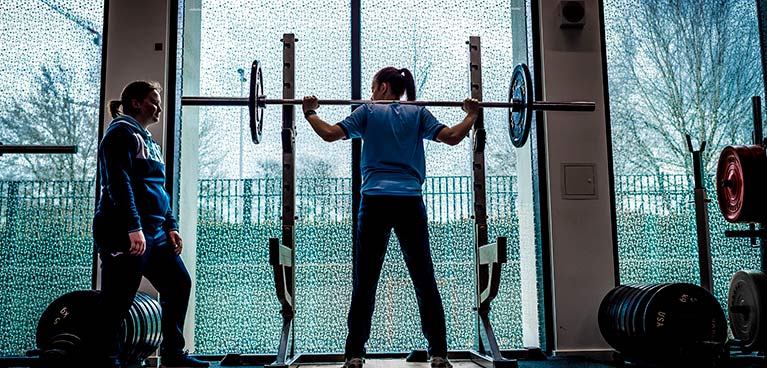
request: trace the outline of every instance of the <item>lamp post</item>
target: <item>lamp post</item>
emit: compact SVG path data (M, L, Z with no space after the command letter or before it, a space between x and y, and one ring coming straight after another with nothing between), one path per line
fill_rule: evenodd
M243 174L243 133L242 135L243 127L243 109L241 106L239 113L239 174L238 178L242 180ZM239 79L240 83L240 96L244 95L243 94L244 84L247 80L244 74L245 72L243 68L240 68L236 70L240 77Z

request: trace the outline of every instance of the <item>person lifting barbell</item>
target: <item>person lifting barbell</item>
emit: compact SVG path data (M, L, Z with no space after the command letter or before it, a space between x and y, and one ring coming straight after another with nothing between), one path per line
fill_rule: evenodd
M410 70L387 67L377 72L372 81L372 94L370 103L362 104L341 122L332 126L319 117L317 110L320 105L316 96L305 96L302 101L304 116L318 136L327 142L360 137L364 142L362 153L361 170L363 178L353 264L353 287L348 319L348 333L345 348L345 368L361 368L365 355L365 345L370 335L376 290L392 228L399 241L416 292L423 332L428 342L428 350L433 368L452 368L447 358L446 326L442 302L435 279L429 244L427 217L422 192L426 169L423 140L427 139L452 145L460 143L479 117L479 100L466 98L462 103L466 115L462 121L451 127L442 124L425 107L396 102L405 94L409 102L415 100L415 84ZM395 102L383 104L375 103L382 100Z

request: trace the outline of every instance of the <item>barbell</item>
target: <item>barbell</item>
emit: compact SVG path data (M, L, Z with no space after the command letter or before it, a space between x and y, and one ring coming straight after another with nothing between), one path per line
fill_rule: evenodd
M521 147L526 143L531 127L532 117L531 110L542 111L595 111L595 102L564 102L534 101L533 96L533 89L529 69L525 64L519 64L514 68L509 89L508 102L480 102L479 106L485 108L507 108L509 132L512 143L515 147ZM304 102L300 99L269 99L264 95L263 86L263 75L259 61L255 60L251 66L249 92L249 97L218 97L184 96L180 99L182 106L249 106L249 123L252 141L256 144L261 143L263 126L263 111L267 105L300 105ZM463 107L463 101L435 101L419 100L413 101L391 100L337 100L318 100L319 105L344 105L387 104L396 103L407 105L446 107Z

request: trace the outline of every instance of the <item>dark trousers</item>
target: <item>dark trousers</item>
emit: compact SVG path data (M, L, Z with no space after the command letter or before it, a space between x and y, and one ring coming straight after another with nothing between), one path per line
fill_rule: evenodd
M142 256L134 256L124 252L116 252L103 249L100 253L102 262L100 303L99 307L101 322L98 335L102 346L102 355L113 357L117 357L120 350L119 331L122 319L126 316L144 275L159 292L162 315L161 324L163 339L161 346L161 354L170 355L181 353L185 344L182 331L189 300L191 285L191 279L180 257L174 253L173 246L168 242L167 235L163 230L154 232L145 232L146 250Z
M421 197L381 196L367 196L363 195L358 215L357 238L353 260L353 284L352 299L347 322L349 331L346 342L345 351L345 358L365 357L365 345L370 336L371 325L377 287L392 228L399 241L406 265L414 285L421 319L422 330L429 344L428 351L431 356L446 357L447 350L445 318L441 299L436 283L429 245L427 219L424 203Z

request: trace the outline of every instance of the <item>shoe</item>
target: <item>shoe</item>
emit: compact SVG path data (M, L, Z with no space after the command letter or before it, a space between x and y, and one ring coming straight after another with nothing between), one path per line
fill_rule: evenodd
M362 368L365 361L361 358L352 358L348 360L347 360L342 367L343 368Z
M453 367L451 363L445 358L437 356L435 356L431 358L431 362L430 364L431 368L451 368Z
M209 367L209 363L197 359L193 357L189 356L187 352L183 352L175 354L167 355L162 355L160 359L160 367L188 367L192 368L201 367Z

